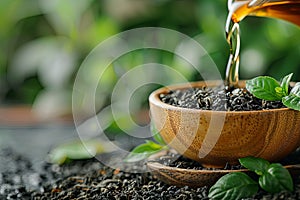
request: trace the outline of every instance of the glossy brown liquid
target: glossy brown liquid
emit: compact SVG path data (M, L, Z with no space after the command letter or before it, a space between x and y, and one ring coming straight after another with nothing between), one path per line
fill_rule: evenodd
M235 1L229 8L229 13L226 24L226 30L227 40L229 44L230 48L230 54L227 66L226 73L226 84L229 86L236 86L239 79L238 75L239 65L239 52L240 48L239 27L238 23L242 20L247 16L252 16L269 17L282 19L293 23L300 26L300 0L293 0L281 1L271 0L264 3L255 5L250 3L252 1Z
M232 15L231 18L233 22L238 22L242 20L245 17L249 15L255 16L266 17L270 17L277 18L292 22L293 23L299 26L300 26L300 0L291 0L287 1L277 1L265 3L259 6L254 6L250 7L246 4L236 9Z

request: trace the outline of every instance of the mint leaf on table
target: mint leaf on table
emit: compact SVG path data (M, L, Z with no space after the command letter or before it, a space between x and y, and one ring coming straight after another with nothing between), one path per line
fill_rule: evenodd
M280 92L277 89L282 87L280 85L274 78L266 76L261 76L250 80L246 81L246 89L256 97L262 99L266 100L273 101L281 100L284 95Z
M59 164L63 164L68 161L74 160L87 159L94 157L96 154L114 151L115 149L112 147L105 144L105 142L97 139L92 139L94 140L80 141L78 140L66 143L58 146L51 150L48 156L48 158L49 162Z
M259 184L261 188L270 193L276 193L280 192L284 190L291 191L293 191L293 181L291 176L288 170L284 168L281 164L277 163L275 163L270 165L266 172L259 178Z
M286 96L289 94L289 86L291 79L293 75L293 73L290 73L290 74L284 77L281 82L280 85L282 89L283 95Z
M166 144L161 136L159 132L157 132L157 133L153 135L154 140L160 144L162 145L166 145Z
M140 145L134 148L130 153L125 159L125 162L137 162L145 159L151 155L155 153L156 153L164 148L164 146L156 143L152 141L148 140L146 140L146 143Z
M235 200L253 196L257 193L258 189L258 184L247 175L244 173L240 172L236 172L234 173L226 174L226 175L222 177L210 188L208 197L212 199L219 200L223 199L226 200Z
M256 174L261 175L267 171L270 164L268 161L261 158L250 157L247 157L239 159L240 164L251 171L254 171Z
M157 129L155 128L154 124L151 123L151 126L150 126L152 134L153 134L153 139L156 141L146 140L145 143L138 146L133 149L127 156L124 160L126 162L137 162L143 160L156 153L162 150L167 149L168 149L168 147L161 136Z
M294 87L292 89L289 95L285 97L283 97L282 101L284 105L290 108L295 110L299 110L300 112L300 83L298 83L300 82L296 83Z
M151 122L151 126L150 126L152 134L153 134L153 139L157 142L162 145L166 145L165 141L164 141L159 132Z

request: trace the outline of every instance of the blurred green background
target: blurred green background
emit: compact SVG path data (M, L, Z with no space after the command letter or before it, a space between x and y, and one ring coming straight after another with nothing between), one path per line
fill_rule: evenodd
M85 57L102 41L113 35L132 28L141 27L162 27L177 30L197 40L209 52L224 78L229 49L225 39L224 27L227 14L227 0L222 0L84 0L0 0L0 105L28 104L50 117L71 114L71 104L72 88L76 73ZM278 79L291 72L295 72L293 80L300 80L300 30L297 26L281 20L252 17L248 17L240 23L241 25L241 33L242 43L240 77L244 79L259 75L271 75ZM184 71L183 64L170 53L155 51L136 51L121 59L107 72L103 82L106 89L98 94L104 100L98 105L98 110L106 105L109 100L113 87L117 80L125 71L147 62L146 54L151 54L159 63L171 66L184 73L189 81L200 80L199 75L192 72ZM147 100L147 94L139 102L144 105ZM148 94L154 88L148 88ZM96 73L90 71L91 76Z

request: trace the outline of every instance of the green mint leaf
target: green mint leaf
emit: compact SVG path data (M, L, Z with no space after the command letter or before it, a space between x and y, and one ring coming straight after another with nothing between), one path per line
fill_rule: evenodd
M240 164L251 171L254 171L256 174L261 175L265 173L270 165L271 164L267 161L261 158L251 157L247 157L243 158L240 158L239 160Z
M158 131L152 123L151 124L150 128L153 135L153 139L157 142L162 145L166 145L165 141L163 139Z
M292 89L290 93L291 94L293 94L299 97L300 97L300 82L296 83L294 87Z
M163 139L160 134L161 133L157 133L153 135L154 140L160 144L162 145L166 145L165 141Z
M145 143L154 150L158 150L162 148L164 146L159 144L158 144L150 140L145 140Z
M106 145L103 141L97 140L91 140L80 142L82 141L75 141L69 142L58 146L51 150L48 156L48 158L49 162L58 164L62 164L66 162L67 161L83 159L88 159L94 157L96 154L101 153L113 151L114 149Z
M286 96L284 93L283 88L280 87L276 87L275 89L275 93L276 92L278 96Z
M147 158L151 155L155 153L156 153L164 148L164 146L157 144L152 141L147 140L146 143L140 145L134 148L126 158L125 157L125 162L137 162L143 160Z
M289 95L283 98L282 100L283 104L289 108L300 111L300 83L296 83L294 87L292 89Z
M285 106L292 109L300 111L300 97L296 96L297 95L290 94L290 95L283 98L282 101Z
M250 80L246 81L246 89L256 97L262 99L272 101L281 100L283 96L277 93L275 88L280 87L279 83L273 78L271 77L265 76L261 76Z
M292 178L288 170L284 168L281 164L277 163L275 163L270 165L266 173L263 174L259 179L259 184L261 188L270 193L277 193L285 190L292 191L293 191L293 183Z
M293 75L293 73L288 74L290 75L285 76L282 80L280 85L282 89L282 91L285 97L286 96L288 95L289 84Z
M239 172L234 172L236 173L231 173L226 175L222 177L210 188L208 196L209 198L217 200L221 199L232 200L236 200L244 198L250 197L256 194L258 190L258 184L247 175L245 173Z

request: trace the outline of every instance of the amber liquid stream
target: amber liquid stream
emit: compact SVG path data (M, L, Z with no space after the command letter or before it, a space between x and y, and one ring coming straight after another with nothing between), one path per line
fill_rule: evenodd
M240 46L239 29L238 23L242 20L247 16L252 16L269 17L282 19L293 23L300 26L300 0L278 1L272 1L266 2L260 5L252 5L248 3L251 1L237 1L233 3L229 9L230 13L229 13L226 25L226 30L227 40L230 46L230 55L226 71L226 84L230 86L237 86L238 79L239 59L239 50Z

